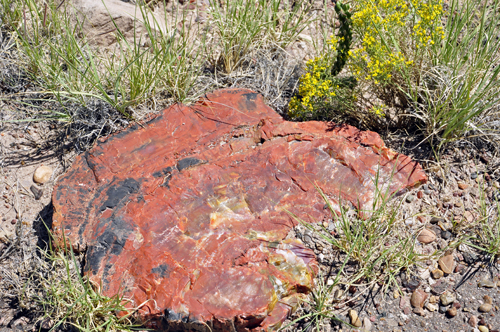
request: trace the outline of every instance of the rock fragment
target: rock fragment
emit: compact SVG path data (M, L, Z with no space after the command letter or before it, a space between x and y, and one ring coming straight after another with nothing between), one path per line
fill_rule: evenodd
M457 308L453 307L449 308L446 312L447 316L451 318L455 317L457 314Z
M418 241L422 243L427 244L431 243L436 240L436 234L432 231L428 229L424 228L419 234L417 238Z
M34 185L30 186L30 191L33 193L35 200L40 200L43 195L43 189L41 189Z
M496 286L496 283L488 279L484 279L479 282L478 283L478 287L493 288Z
M470 326L474 328L475 327L476 327L478 323L478 319L477 316L472 315L469 319L468 323L469 323Z
M491 311L493 306L492 305L493 301L491 297L487 295L486 294L483 298L484 302L478 309L478 311L485 313L487 313Z
M442 305L447 306L452 303L456 300L456 295L453 293L449 291L447 291L440 296L440 300Z
M371 331L372 327L372 323L368 317L364 317L366 318L363 318L363 327L364 331Z
M426 294L422 289L418 289L413 292L411 297L410 300L411 305L416 308L423 308L424 303L428 296L427 292Z
M357 313L356 310L349 310L349 316L351 325L352 325L356 327L360 327L362 326L362 322L359 318Z
M433 312L437 310L438 310L438 306L439 305L435 304L429 302L425 304L425 308L431 312Z
M453 273L454 267L454 262L453 255L451 254L445 254L445 256L441 257L438 261L439 266L442 271L447 274L449 274Z
M249 328L277 328L304 293L310 291L317 264L314 253L297 240L285 238L297 223L284 209L312 223L331 215L313 183L329 197L339 197L360 209L373 204L375 185L372 180L377 174L391 193L427 181L419 165L387 148L376 133L360 131L353 127L314 121L299 123L285 121L264 103L262 96L249 90L229 89L211 93L192 106L174 105L142 126L135 125L115 135L105 138L92 150L77 157L70 170L59 181L53 192L53 232L60 246L70 241L75 251L86 251L85 273L102 287L104 296L112 296L120 292L131 301L130 308L145 303L137 315L160 330L165 319L179 329L191 330L214 320L223 327L241 330ZM332 199L330 203L337 211L339 202Z
M443 277L444 276L444 272L443 271L439 269L436 269L432 271L432 277L435 279L439 279Z
M39 184L43 184L49 181L52 175L53 171L51 167L47 166L39 166L35 171L33 175L33 180L34 182Z

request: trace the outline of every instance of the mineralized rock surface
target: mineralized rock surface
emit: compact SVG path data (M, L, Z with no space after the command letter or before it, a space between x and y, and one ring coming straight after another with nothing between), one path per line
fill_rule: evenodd
M392 192L427 181L419 164L386 148L377 133L360 131L353 127L321 122L288 123L264 103L260 95L248 90L230 89L211 93L192 106L174 105L142 126L136 125L103 140L90 151L77 157L71 168L58 182L53 195L53 231L61 245L66 241L77 251L86 250L86 273L101 286L104 294L110 296L120 292L130 300L129 307L141 306L139 313L151 328L167 330L204 330L207 323L213 330L275 329L282 322L301 296L311 289L317 266L314 254L299 241L286 236L297 222L289 215L293 213L307 222L316 222L330 215L315 185L324 192L334 207L338 209L339 201L350 202L358 208L372 208L376 182L382 190Z

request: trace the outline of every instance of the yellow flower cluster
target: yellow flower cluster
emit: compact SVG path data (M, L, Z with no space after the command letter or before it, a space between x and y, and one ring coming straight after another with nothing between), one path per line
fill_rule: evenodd
M339 42L339 38L332 36L328 41L328 52L323 56L308 60L306 64L306 73L300 78L299 82L298 95L293 97L289 104L289 114L293 117L300 117L307 113L313 112L317 104L326 102L328 99L336 96L336 89L340 88L332 82L332 78L329 72L335 59L336 50Z
M414 46L421 47L426 47L433 44L437 38L444 38L444 32L440 22L443 15L442 0L359 0L357 10L353 16L353 26L362 38L360 47L350 52L351 59L350 67L357 79L371 80L376 84L389 83L395 72L408 71L417 61L418 54L412 50Z
M371 112L374 114L379 117L385 117L384 105L378 105L376 106L372 106Z
M413 27L413 33L412 33L416 40L416 47L420 48L434 44L436 39L444 39L444 30L442 26L438 26L444 13L441 0L436 4L422 3L421 1L417 1L418 8L415 8L420 19Z

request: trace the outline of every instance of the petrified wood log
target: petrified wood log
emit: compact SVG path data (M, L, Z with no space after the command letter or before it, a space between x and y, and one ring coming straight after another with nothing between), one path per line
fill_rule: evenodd
M53 230L59 242L68 241L76 251L87 250L85 270L92 280L101 285L104 294L110 296L121 292L131 300L129 307L142 306L139 313L149 326L165 330L186 329L203 330L206 323L214 330L274 329L281 323L300 297L311 289L317 264L313 253L298 240L285 238L296 223L286 211L293 213L311 223L329 215L315 185L319 186L337 208L339 198L360 208L372 206L375 189L375 177L392 192L425 181L426 177L419 165L387 148L376 133L360 131L353 127L321 122L288 123L264 103L261 96L249 90L230 89L213 92L192 106L174 105L143 126L136 125L104 139L92 150L77 157L71 168L59 181L53 195Z

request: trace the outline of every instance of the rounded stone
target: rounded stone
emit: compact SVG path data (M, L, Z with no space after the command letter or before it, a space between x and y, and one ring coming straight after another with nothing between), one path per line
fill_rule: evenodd
M478 327L479 331L484 332L489 332L489 329L485 326L481 325Z
M406 201L409 203L413 202L415 198L415 196L414 196L410 194L411 195L406 196Z
M416 308L422 308L426 299L427 299L428 295L427 293L420 289L418 289L413 292L411 297L410 300L411 305Z
M452 303L456 300L456 295L453 293L449 291L447 291L441 295L440 298L441 303L443 306L447 306Z
M424 228L419 234L417 238L418 241L422 243L427 244L431 243L436 240L436 234L432 231L428 229Z
M438 262L440 268L444 273L449 274L453 273L454 265L454 260L452 255L450 254L449 254L440 258Z
M428 302L427 304L426 302L425 308L431 312L433 312L437 310L439 305Z
M372 324L369 318L365 317L364 319L363 317L363 329L366 331L371 331L372 327Z
M413 313L414 313L420 316L424 316L425 314L424 310L422 309L424 308L418 307L417 307L413 309Z
M478 284L478 287L493 288L495 287L495 283L492 281L488 279L483 279L485 280L481 280Z
M452 237L452 233L448 231L441 231L441 236L444 240L448 240Z
M443 277L444 276L444 272L443 271L439 269L436 269L432 271L432 277L435 279L439 279Z
M40 184L43 184L49 181L52 175L53 171L51 167L47 166L39 166L35 171L33 175L33 181Z
M455 317L457 314L457 309L454 307L449 308L446 312L447 316L450 317Z
M492 309L492 304L488 303L485 303L481 305L478 309L480 312L487 313L491 311Z
M350 310L349 312L349 316L351 324L352 325L356 327L360 327L362 326L362 322L359 318L357 312L354 310Z
M472 315L469 319L469 321L468 322L471 327L475 327L477 326L478 320L477 316Z

